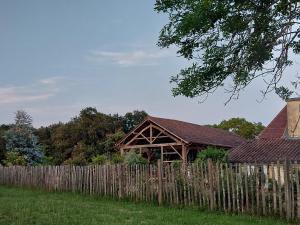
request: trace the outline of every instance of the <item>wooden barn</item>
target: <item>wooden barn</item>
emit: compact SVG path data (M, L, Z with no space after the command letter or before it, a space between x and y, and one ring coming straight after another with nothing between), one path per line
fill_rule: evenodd
M200 151L208 146L214 146L226 149L230 149L243 143L245 139L233 133L218 129L186 122L175 120L148 116L147 118L117 143L117 147L121 150L121 154L133 150L138 152L150 162L154 159L160 158L162 162L169 162L175 160L181 160L184 162L194 161L198 151Z

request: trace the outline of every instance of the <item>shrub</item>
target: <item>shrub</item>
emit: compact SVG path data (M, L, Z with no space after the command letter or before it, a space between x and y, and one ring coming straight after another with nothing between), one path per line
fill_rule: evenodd
M197 154L197 159L196 157L195 163L198 163L205 162L209 159L210 159L214 162L218 162L216 161L223 162L227 162L228 155L226 150L223 149L210 146L205 149L201 151Z
M125 162L129 165L140 165L147 164L147 160L140 155L134 152L135 151L132 151L128 152L125 156Z
M91 165L104 165L107 161L107 157L104 155L97 155L93 157L92 156L91 162L92 160Z
M111 161L114 165L115 164L123 163L125 159L123 158L125 157L117 153L116 153L112 155Z
M68 159L69 160L64 161L64 164L67 165L83 166L87 165L87 162L86 158L82 155L84 154L80 154L78 155L73 157Z
M17 165L21 166L25 166L27 163L25 157L19 153L15 151L10 151L6 153L6 159L4 161L4 165L9 166Z
M175 160L170 163L173 165L173 168L177 169L181 167L182 165L182 161L178 160Z

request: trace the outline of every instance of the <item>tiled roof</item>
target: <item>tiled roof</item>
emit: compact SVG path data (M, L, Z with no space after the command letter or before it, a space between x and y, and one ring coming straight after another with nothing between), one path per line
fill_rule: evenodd
M285 106L270 123L261 133L259 136L259 138L263 139L267 139L280 138L284 137L285 131L287 127L287 106Z
M237 147L230 150L229 155L229 161L239 163L237 162L244 163L244 162L251 163L257 162L260 163L264 163L280 161L289 160L296 161L300 161L300 139L288 139L278 138L276 139L258 139L246 142Z
M220 129L208 127L209 126L203 126L196 124L175 120L155 117L150 117L149 115L148 119L153 122L169 131L171 133L179 137L184 140L190 144L201 144L218 146L227 147L232 148L230 147L235 147L246 141L245 139L236 134Z

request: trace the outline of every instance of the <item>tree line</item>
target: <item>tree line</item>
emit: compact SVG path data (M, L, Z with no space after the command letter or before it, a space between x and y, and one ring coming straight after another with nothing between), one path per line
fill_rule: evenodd
M0 126L0 163L3 165L31 165L40 164L57 165L68 164L77 165L100 164L108 161L117 163L126 160L119 153L115 146L115 144L136 126L146 118L147 114L145 111L137 111L129 112L122 116L117 114L112 115L99 112L96 108L88 107L80 111L78 116L65 123L61 122L47 126L38 128L34 128L32 124L32 118L24 111L17 111L15 115L15 122L12 124L4 124ZM264 127L261 123L252 123L242 118L233 118L211 126L234 132L248 139L251 139L258 135ZM146 162L134 154L128 154L126 159L129 163Z

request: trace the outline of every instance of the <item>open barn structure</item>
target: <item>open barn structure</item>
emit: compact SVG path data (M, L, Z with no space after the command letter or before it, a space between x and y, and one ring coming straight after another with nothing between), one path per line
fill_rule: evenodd
M162 162L170 162L176 160L180 160L186 163L187 162L192 161L196 158L197 152L202 150L208 146L213 146L226 149L230 149L239 145L245 141L245 139L233 133L219 129L195 124L176 120L148 116L147 118L130 132L121 140L116 144L122 154L129 151L137 151L150 162L155 159L161 159Z

